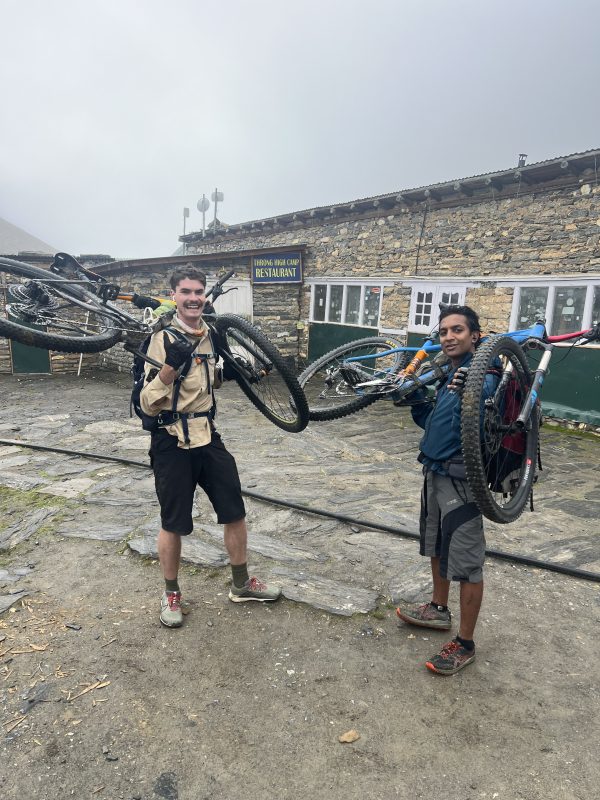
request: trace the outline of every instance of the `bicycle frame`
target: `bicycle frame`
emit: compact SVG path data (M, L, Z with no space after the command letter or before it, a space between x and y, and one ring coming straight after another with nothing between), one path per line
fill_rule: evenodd
M347 363L368 361L401 352L414 352L415 356L408 366L398 373L394 373L391 368L382 369L382 377L356 384L353 388L357 390L368 388L374 391L378 389L381 396L390 395L393 391L395 398L407 396L417 388L434 383L440 376L440 372L445 375L451 370L451 365L442 365L416 376L415 372L429 355L441 352L442 348L436 341L437 335L431 334L420 347L412 347L404 346L390 349L382 353L355 356L347 359ZM525 349L539 349L544 352L534 374L534 378L521 412L514 424L519 428L524 428L539 397L549 365L554 347L557 343L585 338L589 341L599 336L598 326L588 330L553 336L547 334L544 320L538 320L532 327L503 334L519 343ZM509 364L502 377L501 384L508 382L513 367Z

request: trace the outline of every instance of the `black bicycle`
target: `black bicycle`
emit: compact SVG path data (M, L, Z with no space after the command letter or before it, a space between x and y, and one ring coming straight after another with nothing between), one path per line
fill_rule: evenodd
M0 316L0 335L24 344L60 352L93 353L104 351L121 342L127 351L155 363L140 351L140 346L148 336L166 326L174 309L173 301L123 292L120 287L79 264L73 256L58 252L48 270L16 260L0 257L0 269L4 274L3 286L6 290L6 318ZM210 328L217 353L244 393L260 412L281 429L291 432L301 432L309 422L308 405L304 394L291 368L277 349L258 328L243 318L232 314L218 315L210 305L202 317ZM228 290L222 287L235 273L232 269L220 278L205 295L214 301ZM114 301L129 301L144 311L141 321Z

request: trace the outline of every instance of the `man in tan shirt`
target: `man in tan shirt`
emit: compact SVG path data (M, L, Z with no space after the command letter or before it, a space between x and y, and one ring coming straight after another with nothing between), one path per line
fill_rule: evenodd
M192 506L196 486L200 485L212 503L219 523L224 525L224 543L230 558L232 581L229 597L234 602L277 600L281 590L249 576L247 566L247 532L244 506L236 463L223 444L213 422L216 355L208 329L202 319L205 297L206 277L190 265L173 273L170 279L171 296L178 308L170 326L178 333L166 329L153 335L147 354L164 365L159 370L146 363L146 380L139 399L144 413L157 419L157 428L152 433L150 454L161 511L161 527L158 537L159 560L165 581L165 591L161 599L160 621L167 627L178 627L182 624L181 595L178 579L181 551L181 538L193 531Z

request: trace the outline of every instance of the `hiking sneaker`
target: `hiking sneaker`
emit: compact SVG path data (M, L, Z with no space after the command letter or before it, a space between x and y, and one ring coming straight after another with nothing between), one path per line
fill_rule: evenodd
M280 587L270 586L260 581L255 577L251 577L242 588L238 588L232 583L229 594L229 599L234 602L259 601L263 602L268 601L275 601L280 597L281 591Z
M161 605L160 622L167 627L180 627L183 621L181 592L164 592L161 601Z
M419 626L441 630L449 630L451 627L451 614L449 610L442 611L438 610L437 606L430 603L426 603L421 605L407 608L397 608L396 613L399 618L407 623Z
M475 649L469 650L460 644L457 639L453 639L442 647L441 651L426 662L427 668L436 673L444 675L450 675L454 674L475 660Z

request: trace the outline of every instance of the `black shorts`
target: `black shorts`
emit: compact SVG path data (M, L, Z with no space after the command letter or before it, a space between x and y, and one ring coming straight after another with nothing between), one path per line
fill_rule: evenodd
M178 448L178 439L162 429L152 434L151 447L149 454L155 478L155 487L161 510L161 525L164 530L182 535L188 535L193 531L192 510L196 486L200 486L206 493L216 513L219 525L235 522L245 517L245 509L241 491L241 486L235 459L225 448L218 433L213 430L211 442L207 445L190 449Z

